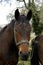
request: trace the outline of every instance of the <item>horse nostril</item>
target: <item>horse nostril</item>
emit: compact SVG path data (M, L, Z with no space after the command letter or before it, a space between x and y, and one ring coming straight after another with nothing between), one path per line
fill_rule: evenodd
M22 54L22 51L20 51L20 54Z
M29 53L30 55L30 52Z

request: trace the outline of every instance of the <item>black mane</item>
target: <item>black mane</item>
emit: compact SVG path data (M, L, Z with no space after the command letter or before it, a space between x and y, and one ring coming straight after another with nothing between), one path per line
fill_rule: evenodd
M1 29L0 34L0 35L4 32L7 27L7 24L5 27Z
M12 26L10 25L14 26L15 21L13 20L15 19L11 20L11 22L7 25L1 29L0 34L1 35L6 29L9 25Z

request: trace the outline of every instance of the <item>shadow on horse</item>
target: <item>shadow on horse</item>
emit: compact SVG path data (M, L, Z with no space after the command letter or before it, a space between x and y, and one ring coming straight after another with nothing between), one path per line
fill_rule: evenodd
M40 35L36 36L36 37L32 42L32 56L31 61L31 65L41 65L39 64L43 65L43 35Z
M15 21L13 18L13 21L12 19L10 23L3 28L0 32L0 65L17 65L18 59L19 56L21 60L27 60L29 56L30 52L29 47L29 43L31 30L31 26L29 22L32 16L32 12L30 9L29 12L28 11L27 16L23 15L19 15L21 14L19 12L17 8L15 11Z

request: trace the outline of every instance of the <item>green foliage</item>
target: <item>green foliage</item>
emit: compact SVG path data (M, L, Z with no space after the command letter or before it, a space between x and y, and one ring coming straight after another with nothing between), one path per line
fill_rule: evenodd
M33 22L32 20L33 31L37 34L40 33L38 31L39 19L37 15L38 14L32 16L34 17L32 18Z
M32 21L33 33L34 31L36 35L42 34L41 33L43 30L43 24L41 22L40 24L40 19L39 15L40 11L38 11L38 10L34 3L31 3L30 8L31 9L33 14L32 17Z
M38 15L39 15L39 11L38 13L37 10L35 14L33 14L32 21L33 30L37 36L38 35L42 33L41 32L43 31L43 24L41 22L40 24L40 19Z
M17 65L30 65L30 61L19 61Z

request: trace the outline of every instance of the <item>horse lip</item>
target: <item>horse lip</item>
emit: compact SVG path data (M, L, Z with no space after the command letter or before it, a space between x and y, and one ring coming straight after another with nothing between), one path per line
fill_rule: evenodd
M28 60L29 56L29 54L26 55L26 54L21 55L23 54L19 54L21 60L26 61Z

